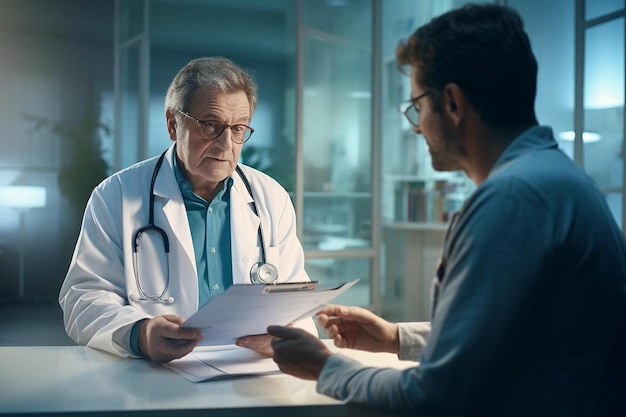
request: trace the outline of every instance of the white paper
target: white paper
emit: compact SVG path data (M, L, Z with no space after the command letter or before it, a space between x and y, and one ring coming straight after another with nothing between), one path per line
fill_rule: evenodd
M182 358L163 364L164 366L173 370L192 382L199 382L209 380L214 380L234 377L238 376L263 375L279 373L279 369L275 362L271 358L260 355L249 349L232 346L218 349L208 350L196 349L189 354Z
M222 294L215 297L183 323L183 327L201 329L204 337L198 346L233 345L238 338L249 335L265 334L268 325L287 325L313 315L327 303L341 294L356 283L358 279L344 283L338 287L327 289L284 291L291 284L261 285L246 284L242 285L232 285Z

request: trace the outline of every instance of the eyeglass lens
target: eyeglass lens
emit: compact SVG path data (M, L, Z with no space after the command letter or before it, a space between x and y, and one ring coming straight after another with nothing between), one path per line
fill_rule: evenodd
M220 136L224 131L228 127L231 131L233 141L238 143L242 143L248 140L252 134L252 130L244 125L235 125L231 126L225 125L218 121L202 121L200 124L203 135L209 139L214 139Z
M417 108L415 104L411 103L403 112L405 116L409 121L409 122L415 126L419 126L419 113Z

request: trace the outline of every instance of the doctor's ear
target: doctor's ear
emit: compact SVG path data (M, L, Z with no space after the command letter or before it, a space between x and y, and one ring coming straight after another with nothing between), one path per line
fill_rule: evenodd
M175 115L175 113L169 110L166 110L166 125L168 133L169 138L173 141L176 141L177 137L176 135L177 121Z

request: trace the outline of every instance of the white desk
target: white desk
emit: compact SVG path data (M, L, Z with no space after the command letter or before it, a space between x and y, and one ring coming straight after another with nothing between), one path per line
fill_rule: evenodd
M378 416L375 412L340 402L315 392L315 382L301 380L284 374L195 383L164 367L146 360L124 359L89 348L76 346L30 347L0 347L0 414L39 415L55 413L74 416L91 415L101 416L110 415L191 416L200 415L213 417L230 416L298 416ZM398 361L395 355L341 350L367 365L378 366L407 367L412 363ZM324 341L334 350L329 340Z

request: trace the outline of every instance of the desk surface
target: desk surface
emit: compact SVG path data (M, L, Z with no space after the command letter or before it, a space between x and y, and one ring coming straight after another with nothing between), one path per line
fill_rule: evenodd
M262 415L303 417L307 415L340 416L373 416L378 414L368 410L344 404L315 392L315 382L301 380L284 374L192 383L173 371L147 360L125 359L82 346L26 347L0 347L0 414L15 413L23 414L72 413L76 416L94 413L101 416L118 412L127 412L132 415L149 414L154 416L177 415L207 415L209 409L211 417L220 416ZM340 351L368 365L400 368L410 366L411 362L400 362L395 355L342 350ZM330 340L324 340L330 348L336 351Z

